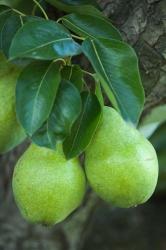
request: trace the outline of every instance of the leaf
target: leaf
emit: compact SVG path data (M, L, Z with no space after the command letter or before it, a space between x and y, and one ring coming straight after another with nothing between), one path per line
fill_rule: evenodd
M8 58L9 54L9 49L12 41L17 31L27 22L37 20L46 20L39 17L29 16L22 17L10 8L5 6L0 6L0 48L4 53Z
M69 32L61 25L53 21L47 20L35 20L25 23L24 25L16 34L12 42L9 53L10 55L10 59L19 58L32 58L36 59L49 60L76 55L80 53L80 47L72 38Z
M160 125L162 123L166 121L166 104L163 104L159 106L153 108L150 113L148 113L147 117L146 115L142 123L142 125L145 125L153 123L158 123Z
M9 54L9 49L13 38L15 34L22 25L22 23L20 15L17 14L10 10L5 15L5 17L1 15L0 16L0 27L1 25L0 32L0 38L1 36L0 43L0 47L6 56L7 58Z
M31 135L39 128L48 117L51 111L56 95L59 85L60 81L60 77L59 66L55 63L51 62L39 62L41 61L30 64L26 67L22 72L18 80L16 91L16 107L17 115L22 125L28 134Z
M47 121L32 135L31 139L35 144L41 147L44 147L49 148L55 150L56 144L56 140L55 140L53 132L49 130L48 126L48 122Z
M61 2L69 5L77 5L88 4L98 7L98 5L96 1L97 0L76 0L78 1L72 0L61 0Z
M161 105L153 108L149 114L145 116L141 123L139 127L140 132L146 137L149 138L162 123L166 121L166 105Z
M139 73L138 62L137 57L133 49L123 42L117 40L109 39L104 39L94 40L86 39L82 45L82 49L84 53L91 63L97 74L100 80L102 85L105 90L108 97L111 101L114 106L120 111L124 119L135 124L137 124L140 115L143 108L144 102L144 93Z
M9 7L13 6L17 4L18 0L0 0L0 5L2 5L9 6Z
M23 23L24 24L28 22L39 21L45 21L45 19L41 17L37 16L24 16L22 17Z
M62 17L62 21L65 26L72 31L80 36L92 38L104 38L113 39L122 40L122 38L119 32L111 23L108 18L97 16L96 15L94 19L94 16L78 14L72 14Z
M83 103L82 111L78 119L72 128L71 133L66 139L64 142L63 147L66 158L69 159L77 156L82 153L89 144L98 126L101 116L102 110L99 102L96 96L95 95L88 92L84 92L81 94L82 100L82 105Z
M157 151L163 150L166 151L166 142L165 138L166 130L166 119L165 122L161 123L158 127L154 133L149 139L151 143L152 143L156 150Z
M84 84L85 83L84 78L84 74L79 66L80 65L73 65L69 66L65 66L62 70L61 73L62 79L64 79L68 80L77 87L78 90L81 91Z
M100 82L97 78L98 77L95 78L96 86L95 93L99 101L101 106L104 106L104 100L103 96Z
M12 10L8 7L2 4L2 6L0 3L0 16L4 15L11 11Z
M2 4L16 9L21 11L26 14L31 14L33 6L34 6L34 4L33 0L27 0L29 1L21 0L0 0L0 4Z
M27 0L29 1L21 0L16 0L17 2L13 7L22 12L26 14L27 14L31 15L32 13L33 8L35 4L33 0ZM40 2L42 1L38 0L36 1ZM12 0L11 0L12 2L14 1Z
M68 1L52 0L46 0L46 2L50 3L50 4L59 9L62 11L76 13L84 14L85 12L88 15L95 15L103 16L103 15L96 7L95 9L96 3L95 6L92 6L92 3L93 5L95 1L82 1L84 0L76 1L70 1L72 4L66 4L70 2ZM73 4L74 2L76 4Z
M2 49L3 37L2 32L3 34L4 25L9 16L11 15L12 11L11 9L5 6L1 6L0 4L0 49Z
M166 183L165 179L166 173L166 142L165 138L166 130L166 122L162 122L157 128L153 134L149 139L150 141L153 145L156 151L158 159L159 167L159 175L157 187L156 191L159 192L165 192L166 188Z
M44 146L52 149L56 149L55 148L57 141L63 141L70 132L72 126L75 121L78 117L81 111L81 98L79 92L74 85L73 85L68 81L63 80L58 91L54 104L53 108L49 117L46 123L33 135L32 140L37 144L41 146Z

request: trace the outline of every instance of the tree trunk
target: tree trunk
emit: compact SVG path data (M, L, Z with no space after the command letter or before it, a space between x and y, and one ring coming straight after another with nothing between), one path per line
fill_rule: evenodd
M10 153L0 157L0 165L1 169L0 174L0 250L94 250L105 250L109 249L120 250L141 250L166 250L165 230L166 216L165 214L166 202L162 201L152 201L144 206L133 209L124 210L112 208L97 198L95 194L88 191L84 204L64 222L57 225L52 228L47 228L37 225L30 225L23 220L13 200L11 188L11 178L14 166L18 158L27 147L27 143L25 143ZM147 97L143 116L150 112L151 108L165 102L166 98L166 63L166 0L150 0L99 0L100 4L105 13L111 20L114 25L120 29L125 39L133 46L134 46L139 57L142 78Z

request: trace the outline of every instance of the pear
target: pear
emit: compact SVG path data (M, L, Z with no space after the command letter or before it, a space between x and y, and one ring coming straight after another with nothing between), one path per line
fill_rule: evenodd
M50 226L63 220L74 210L79 206L84 196L86 185L85 175L83 170L81 167L78 159L74 158L70 160L66 160L62 148L61 144L58 144L56 151L46 148L37 146L32 144L19 160L14 171L12 184L14 196L20 210L24 218L31 223L37 223Z
M150 198L154 191L157 183L158 175L158 162L155 150L148 140L141 135L135 128L125 122L117 112L112 108L108 107L104 107L103 112L103 118L97 132L86 151L85 168L88 180L91 186L98 195L104 200L111 203L116 206L124 208L132 207L145 202Z
M18 122L16 117L15 104L15 93L16 83L18 76L20 73L20 68L8 62L7 61L4 56L0 53L0 153L4 153L10 150L24 140L26 136L23 129L19 123Z

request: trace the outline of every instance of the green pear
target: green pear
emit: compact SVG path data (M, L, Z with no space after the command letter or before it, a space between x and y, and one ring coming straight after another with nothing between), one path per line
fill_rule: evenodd
M74 158L70 160L66 160L62 148L61 144L58 145L56 151L38 146L32 144L19 160L14 171L12 185L16 202L24 218L31 223L39 223L45 225L53 225L63 220L74 210L79 206L83 198L85 192L86 186L85 174L81 167L78 159Z
M7 61L4 56L0 53L0 153L4 153L10 150L24 140L26 136L23 129L19 123L18 122L16 117L15 106L15 93L16 83L18 76L20 72L20 68L19 68L12 64L8 62Z
M154 191L157 183L158 175L158 162L155 150L148 140L143 137L135 128L125 122L117 112L112 108L108 107L104 107L103 114L103 118L99 127L91 143L88 147L86 151L85 168L87 177L91 186L100 197L106 201L110 202L116 206L124 208L132 207L145 202L150 198Z

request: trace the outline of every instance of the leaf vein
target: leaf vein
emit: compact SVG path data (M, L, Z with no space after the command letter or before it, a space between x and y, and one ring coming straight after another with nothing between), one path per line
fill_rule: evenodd
M100 59L97 49L93 41L94 40L90 40L92 44L92 46L96 55L97 59L98 59L99 63L100 64L104 74L109 84L110 81L105 70L101 60ZM112 90L114 95L115 95L115 97L117 100L119 104L123 110L126 114L127 116L127 112L123 107L123 105L122 105L120 100L115 91L113 87L109 85L110 86Z
M86 34L87 34L88 37L95 38L95 37L84 30L74 24L68 20L64 18L70 25L76 28L82 32Z
M87 105L88 107L89 101L89 97L88 95L87 100L84 106L84 110L83 110L82 114L78 127L77 131L74 138L73 143L72 143L70 152L72 152L75 142L78 136L79 130L81 126L82 120L83 120L86 109Z
M40 49L44 47L53 43L55 43L67 40L71 40L73 39L69 37L67 38L66 38L55 40L49 42L36 47L28 50L22 53L18 53L20 54L17 56L22 56L32 52L35 50Z
M35 96L34 103L33 101L32 114L31 123L31 127L32 129L35 117L35 113L36 107L35 109L37 101L37 100L42 86L46 77L48 72L49 72L51 65L52 67L53 62L51 62L42 78L37 92ZM47 81L46 82L47 84Z

